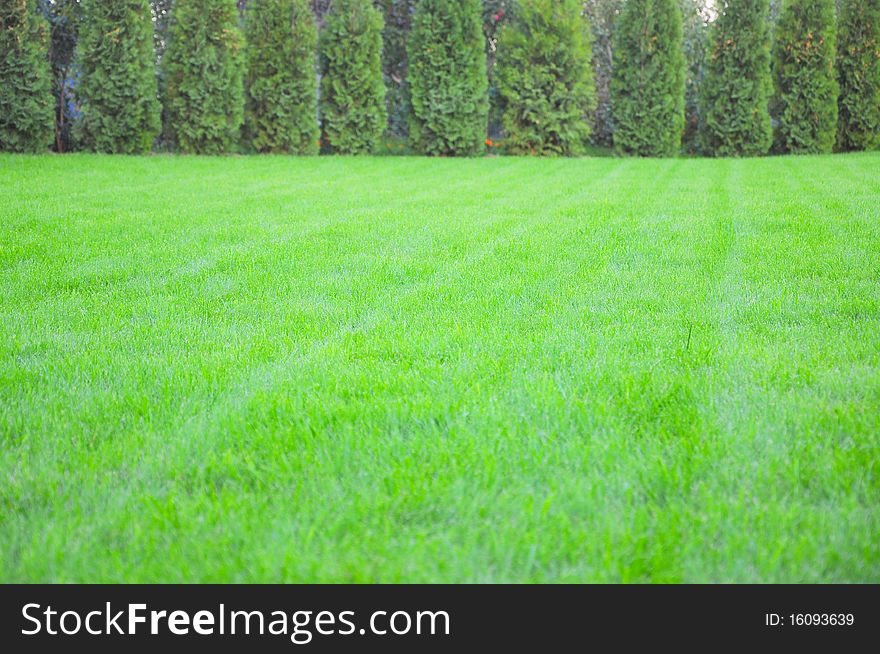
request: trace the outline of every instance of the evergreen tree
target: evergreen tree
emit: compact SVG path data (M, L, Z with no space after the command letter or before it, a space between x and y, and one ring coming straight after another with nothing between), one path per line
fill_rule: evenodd
M837 146L843 151L880 149L880 0L841 0L840 9L837 67L840 89Z
M776 145L778 151L788 153L826 153L832 151L837 137L838 87L834 66L836 49L835 0L789 0L784 3L775 36L774 67L775 97L773 103L773 113L778 122Z
M720 14L711 28L712 42L702 88L702 139L704 152L716 156L754 156L766 154L772 143L772 126L769 111L769 103L772 92L772 81L770 67L769 0L727 0L719 7Z
M409 79L411 100L410 141L418 152L430 155L473 155L483 151L486 137L489 110L485 44L481 23L480 0L420 0L416 10L409 40Z
M387 115L381 58L383 21L381 13L374 8L370 0L334 0L324 18L325 23L320 36L322 142L328 151L341 154L367 154L375 149L386 127Z
M502 28L498 42L497 81L503 109L502 121L508 150L511 154L575 155L583 153L591 133L590 123L596 100L592 61L592 44L589 23L582 15L583 7L581 0L522 0L514 19Z
M176 0L172 8L167 47L163 58L164 96L167 122L166 127L169 138L183 153L218 154L235 151L238 145L244 110L242 38L237 26L238 12L235 0Z
M16 152L41 152L47 150L53 140L54 122L49 60L47 55L48 33L45 22L36 12L33 0L4 0L0 5L0 150Z
M84 5L84 21L77 46L81 77L77 95L82 104L82 118L78 126L81 145L87 149L100 152L130 154L149 152L160 129L160 119L151 12L148 0L116 0L112 2L89 0Z
M614 39L614 68L611 85L612 106L615 125L614 146L617 153L647 156L673 156L679 153L684 125L685 69L686 62L683 52L683 36L682 17L678 0L627 0L616 24Z
M247 10L246 34L247 38L247 65L245 126L250 146L257 152L309 154L317 154L319 135L317 117L317 28L308 0L251 0Z

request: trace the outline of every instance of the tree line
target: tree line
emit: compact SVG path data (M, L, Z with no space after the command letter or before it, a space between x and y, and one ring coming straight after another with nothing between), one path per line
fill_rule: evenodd
M592 144L611 145L618 154L671 157L683 151L715 156L756 156L768 153L819 153L880 148L880 0L586 0L4 0L0 7L0 150L18 152L82 150L136 155L156 148L185 153L365 154L375 152L386 134L406 142L413 153L471 157L500 141L508 154L579 155Z

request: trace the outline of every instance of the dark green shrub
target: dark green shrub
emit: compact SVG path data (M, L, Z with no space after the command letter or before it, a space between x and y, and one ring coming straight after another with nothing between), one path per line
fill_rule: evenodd
M48 34L45 21L37 14L32 0L3 0L0 4L0 150L16 152L41 152L47 150L54 139L54 118L49 61L47 55Z
M84 18L77 46L81 81L75 92L82 104L82 118L78 125L80 143L86 150L111 153L137 154L149 151L161 127L155 60L151 11L148 0L116 0L112 2L89 0L84 3Z
M246 35L247 45L246 107L245 116L246 133L250 147L258 153L276 153L317 154L319 133L317 115L317 30L313 13L307 0L251 0L247 9Z
M880 0L841 0L837 57L837 65L840 94L838 105L839 111L837 144L840 149L846 151L880 149Z
M367 0L334 0L327 14L320 38L322 143L327 151L340 154L366 154L374 151L386 127L387 115L381 58L383 21L381 13Z
M164 97L166 112L166 130L170 141L183 153L218 154L232 152L238 148L244 109L243 80L243 42L237 25L238 13L235 0L176 0L172 8L167 46L163 57Z
M410 137L413 148L422 154L467 156L483 152L488 120L488 88L484 39L481 23L481 9L479 0L421 0L417 6L410 35L408 76L411 96Z
M702 86L702 143L704 153L716 156L754 156L766 154L772 144L772 127L769 109L772 86L770 66L769 0L727 0L719 8L721 13L711 28L711 45Z
M580 0L522 0L514 19L503 27L499 36L496 77L503 109L502 120L507 151L513 154L572 155L582 154L589 142L592 116L596 102L593 72L591 65L592 55L591 33L588 21L582 16L583 4Z
M686 61L683 52L683 37L682 18L678 0L627 0L616 23L614 39L614 68L611 85L612 107L614 122L614 147L619 154L632 154L644 156L673 156L679 153L684 124L685 70Z
M788 0L783 6L775 36L773 69L775 92L772 110L777 121L776 150L785 153L826 153L832 151L837 137L838 87L835 70L836 34L834 0Z

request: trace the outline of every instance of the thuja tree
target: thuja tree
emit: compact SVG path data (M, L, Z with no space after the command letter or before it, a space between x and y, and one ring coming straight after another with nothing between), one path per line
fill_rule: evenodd
M47 54L48 42L48 32L44 18L38 15L32 0L4 0L0 5L0 149L15 152L40 152L48 149L53 140L54 122L49 63Z
M162 61L167 137L181 151L186 153L219 154L237 150L243 115L243 42L237 26L238 12L235 0L176 0L172 8L167 47Z
M381 13L367 0L334 0L325 16L320 38L322 143L327 151L342 154L363 154L374 151L385 129L387 117L381 59L383 22Z
M484 149L489 110L485 46L481 22L481 6L479 0L421 0L416 9L409 41L409 74L411 101L410 140L414 149L424 154L465 156L477 154Z
M497 81L503 113L502 121L507 149L511 154L574 155L583 153L590 139L592 113L595 109L595 87L591 64L592 52L591 34L588 22L582 15L583 5L581 0L522 0L513 20L502 28L498 42Z
M611 86L611 92L614 121L614 146L617 153L647 156L672 156L679 152L684 124L685 62L682 47L683 40L682 17L678 0L627 0L616 23L614 39L614 69Z
M773 103L773 112L778 122L776 146L780 152L797 153L826 153L832 151L837 137L838 97L838 85L834 66L836 49L835 0L790 0L784 4L775 36L774 67L775 97Z
M711 28L712 41L702 86L702 140L704 153L716 156L755 156L765 154L772 144L772 129L769 106L772 89L770 65L769 0L728 0L719 7L721 13Z
M840 10L837 61L838 78L840 86L838 132L838 147L842 150L854 150L877 149L880 145L880 0L841 0Z
M77 89L77 95L81 102L82 117L78 125L81 146L89 150L111 153L135 154L149 151L160 129L160 111L155 63L152 16L148 0L116 0L112 2L89 0L84 3L84 19L77 47L81 81Z
M246 17L247 57L245 125L248 142L253 150L263 153L317 154L319 135L317 117L317 31L314 15L307 0L250 0Z

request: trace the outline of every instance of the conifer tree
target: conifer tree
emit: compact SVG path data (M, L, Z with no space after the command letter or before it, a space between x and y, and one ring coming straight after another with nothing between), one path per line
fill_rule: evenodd
M307 0L251 0L248 6L246 23L247 61L245 126L250 147L257 152L273 153L317 154L319 135L317 117L317 30L313 13Z
M862 150L880 149L880 0L841 0L839 24L837 66L840 91L838 106L839 110L837 145L843 151Z
M238 12L235 0L176 0L172 8L167 46L162 60L164 77L164 98L166 113L166 129L169 139L181 152L200 154L218 154L232 152L238 148L244 109L243 76L243 40L237 26Z
M592 60L592 41L589 23L583 15L583 3L579 0L522 0L514 19L502 28L498 43L497 68L496 77L503 108L502 120L508 152L515 154L567 155L582 154L589 141L592 115L596 102Z
M683 52L683 36L682 17L678 0L627 0L616 23L614 39L614 68L611 85L612 107L614 122L614 146L617 153L647 156L673 156L679 153L684 126L685 67L686 61Z
M385 102L385 88L382 75L382 15L369 0L334 0L327 14L320 38L321 86L321 109L322 143L327 151L340 154L367 154L374 151L386 127L387 113Z
M716 156L756 156L766 154L772 143L772 127L768 104L773 91L770 64L769 0L726 0L719 6L720 14L711 27L711 43L702 86L702 140L704 153Z
M410 141L414 149L422 154L469 156L483 151L487 132L489 107L485 44L481 23L481 8L479 0L420 0L413 19L408 48L408 74L411 103L410 126Z
M838 85L835 69L836 41L835 6L834 0L786 0L776 29L773 68L775 90L773 113L778 122L776 137L776 150L785 153L827 153L832 151L837 137L838 97Z
M77 45L81 82L76 91L82 107L82 116L79 126L80 142L85 149L107 153L137 154L149 151L161 125L154 49L152 16L148 0L116 0L110 2L87 0L84 5L84 20Z
M3 0L0 4L0 150L16 152L41 152L47 150L53 140L54 130L54 115L49 62L47 54L48 34L45 21L37 14L33 0Z

